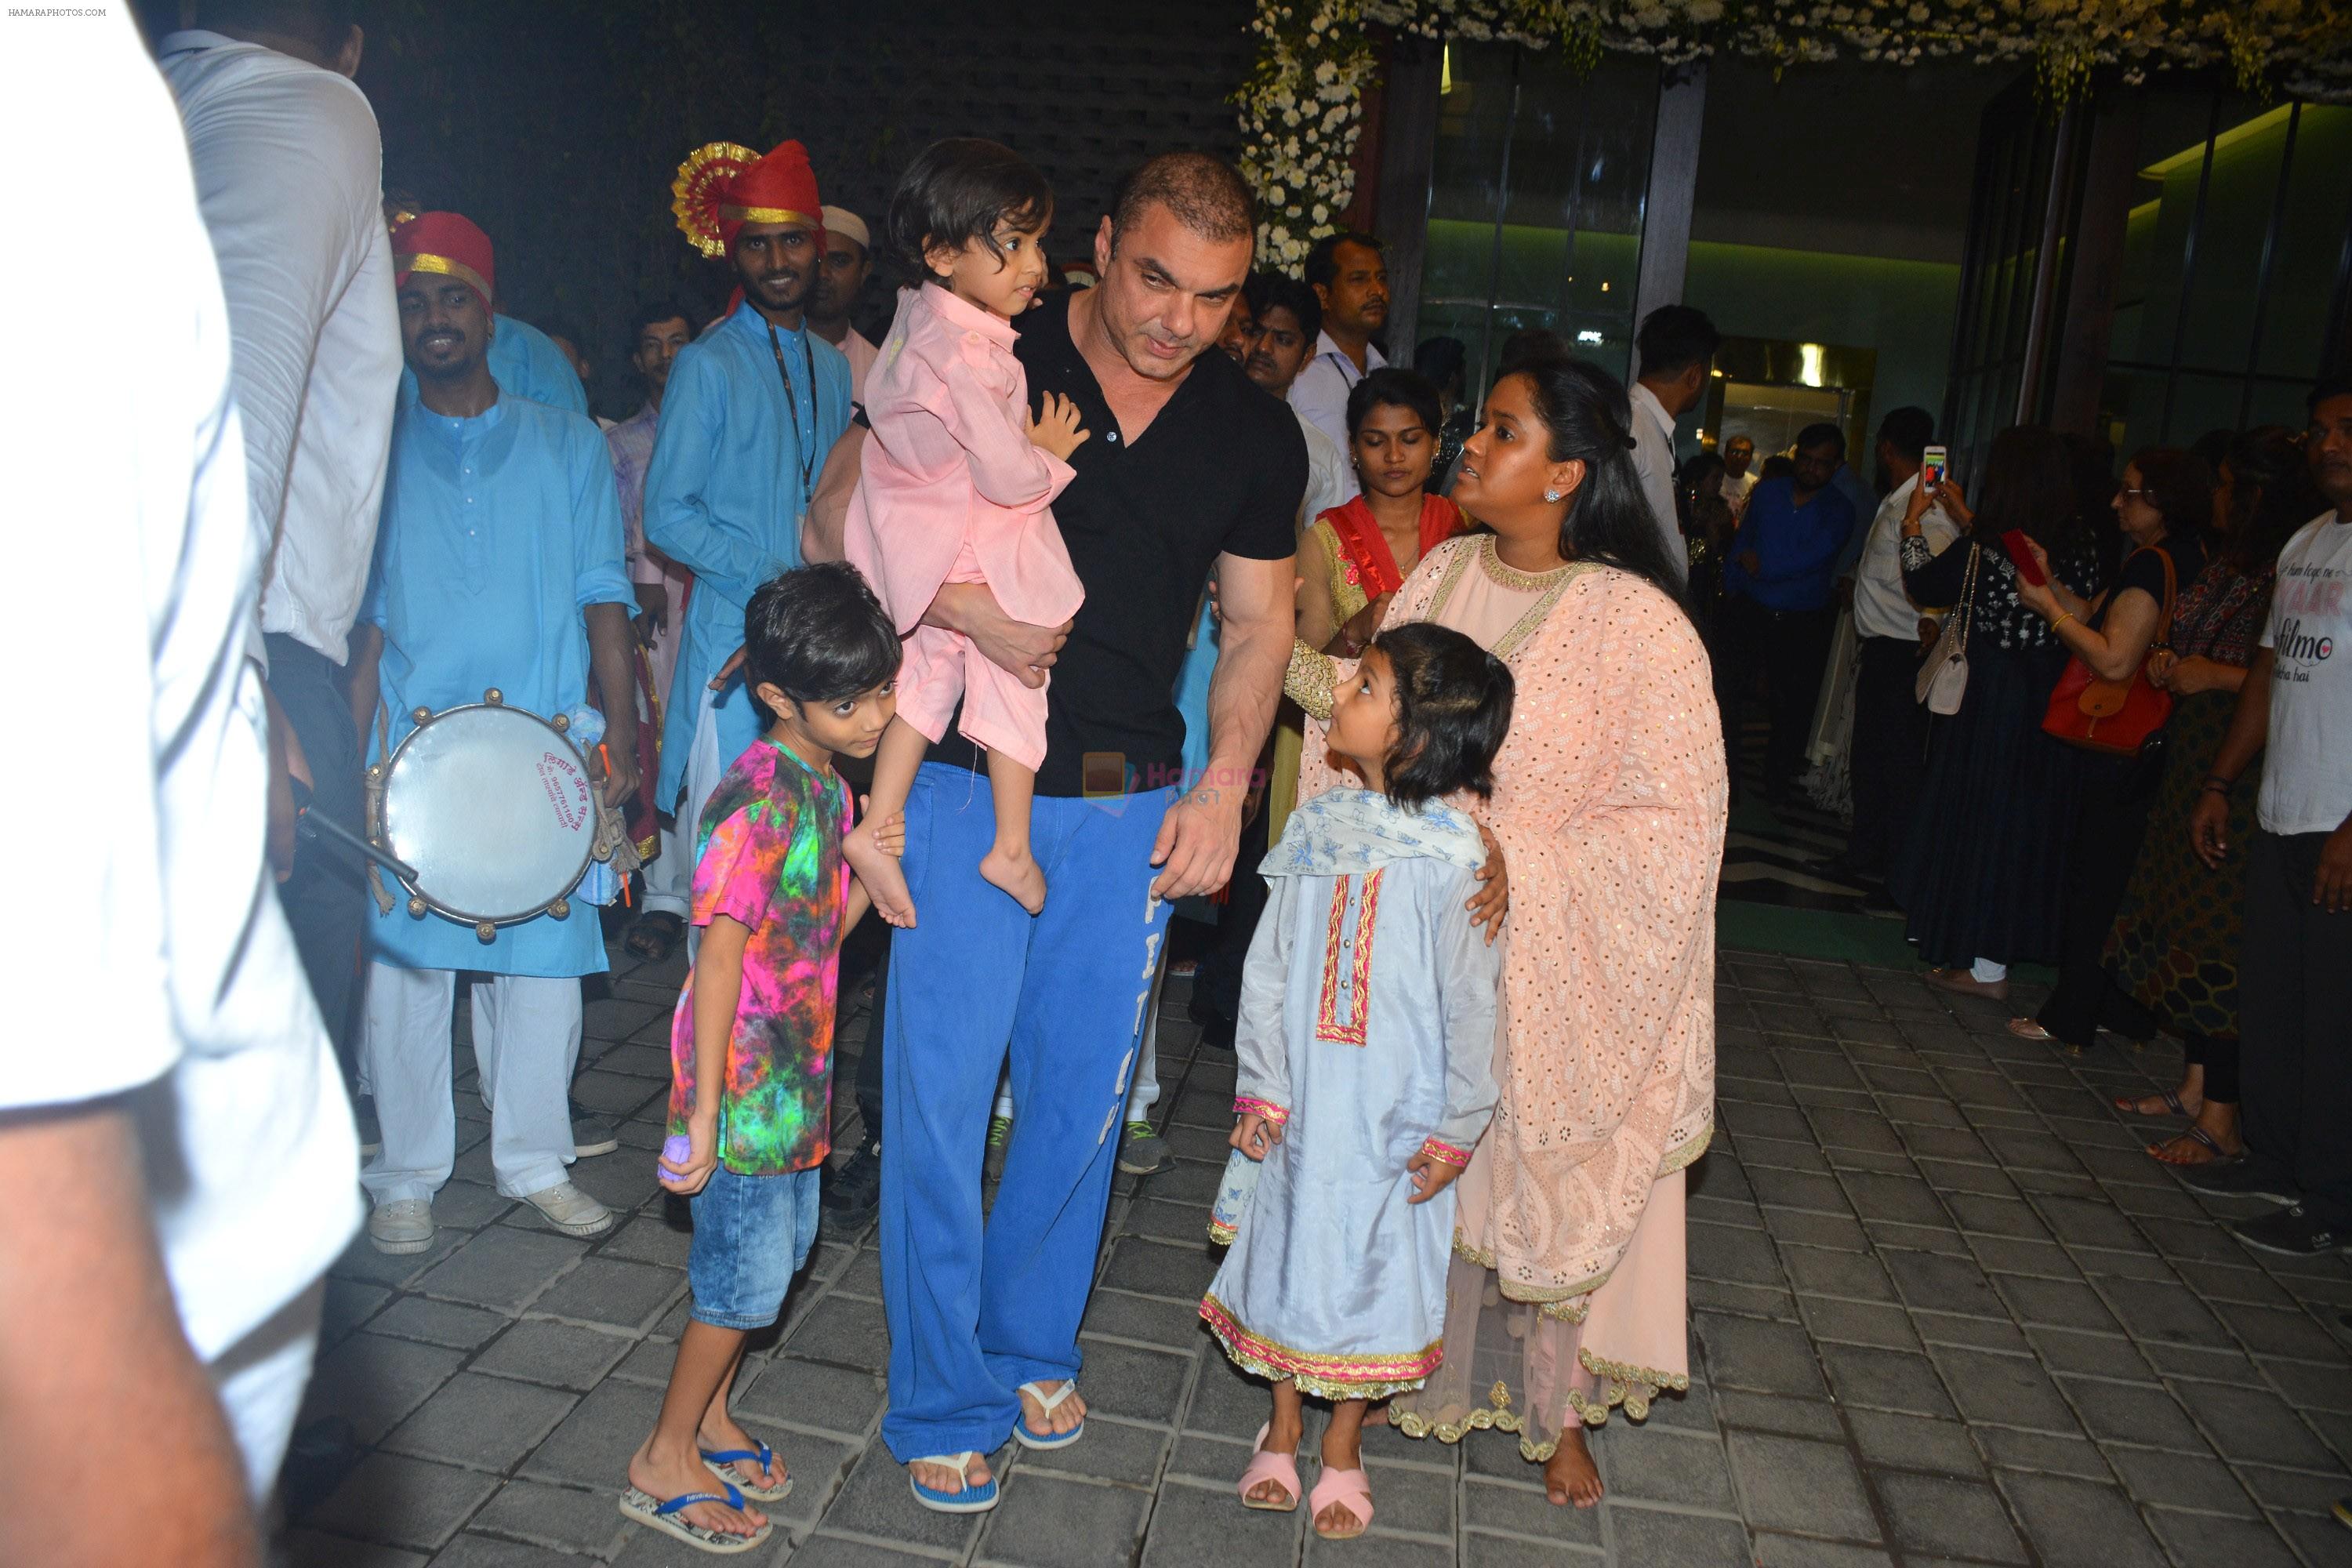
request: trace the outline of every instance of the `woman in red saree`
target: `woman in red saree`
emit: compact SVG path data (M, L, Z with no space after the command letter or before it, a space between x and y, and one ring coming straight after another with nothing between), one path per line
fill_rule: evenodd
M1602 1493L1582 1432L1621 1405L1638 1421L1660 1390L1688 1387L1683 1170L1705 1150L1712 1132L1714 899L1727 820L1727 778L1707 654L1684 610L1631 462L1627 395L1605 372L1566 360L1532 364L1498 382L1459 468L1456 493L1492 529L1430 550L1387 609L1383 625L1430 619L1465 632L1510 666L1518 690L1489 803L1463 803L1503 847L1509 886L1496 1071L1501 1097L1492 1122L1462 1178L1441 1368L1424 1388L1393 1402L1392 1421L1408 1435L1456 1441L1477 1427L1517 1433L1523 1458L1542 1464L1550 1500L1589 1508ZM1335 783L1318 715L1353 666L1300 643L1287 687L1309 715L1300 797Z
M1300 538L1297 638L1314 649L1351 658L1378 627L1391 598L1428 551L1469 528L1469 521L1451 499L1424 491L1437 448L1442 413L1438 392L1426 379L1408 370L1386 368L1370 373L1352 389L1349 402L1349 453L1362 487L1360 494L1319 514ZM1296 714L1286 708L1286 720L1277 726L1268 802L1268 842L1277 842L1297 795L1302 743Z

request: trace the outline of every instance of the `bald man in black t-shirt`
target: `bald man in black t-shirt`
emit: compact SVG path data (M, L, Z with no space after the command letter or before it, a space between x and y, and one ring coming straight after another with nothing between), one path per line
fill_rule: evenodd
M910 795L905 868L922 921L895 934L887 1014L882 1248L892 1352L884 1438L929 1507L987 1507L996 1486L984 1459L1017 1426L1029 1444L1059 1447L1083 1422L1076 1338L1100 1240L1120 1121L1171 900L1221 888L1234 869L1247 778L1270 727L1292 644L1294 521L1307 468L1297 426L1214 345L1252 262L1254 211L1245 185L1217 159L1175 153L1152 160L1132 175L1095 237L1101 286L1055 300L1022 320L1019 350L1034 400L1051 392L1075 400L1093 437L1072 456L1076 476L1053 510L1087 596L1069 626L1047 629L1008 621L984 584L947 584L926 619L966 635L1000 667L1050 685L1046 757L1037 774L1032 839L1052 891L1034 919L975 869L993 836L992 799L974 749L950 726ZM1223 612L1221 652L1210 697L1211 761L1204 781L1183 780L1175 681L1202 595L1213 574ZM991 1101L1008 1049L1019 1117L997 1199L983 1237L979 1169Z

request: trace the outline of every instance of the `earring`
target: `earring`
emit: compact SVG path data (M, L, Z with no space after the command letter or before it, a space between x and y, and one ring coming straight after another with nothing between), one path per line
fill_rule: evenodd
M1544 493L1544 498L1548 503L1556 503L1563 499L1564 492L1548 489Z

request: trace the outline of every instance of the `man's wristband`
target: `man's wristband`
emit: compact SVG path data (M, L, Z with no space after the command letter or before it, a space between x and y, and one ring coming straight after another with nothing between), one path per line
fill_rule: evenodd
M2231 795L2236 780L2215 774L2206 776L2202 783L2202 790L2220 794L2226 798Z

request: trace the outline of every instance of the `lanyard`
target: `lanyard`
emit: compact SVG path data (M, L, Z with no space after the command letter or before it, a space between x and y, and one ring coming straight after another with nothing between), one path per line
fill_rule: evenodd
M783 385L788 414L791 418L800 461L803 510L813 498L814 460L813 443L803 436L798 421L796 397L775 326L763 316L779 374ZM806 377L812 389L813 409L814 394L813 350L803 337Z

